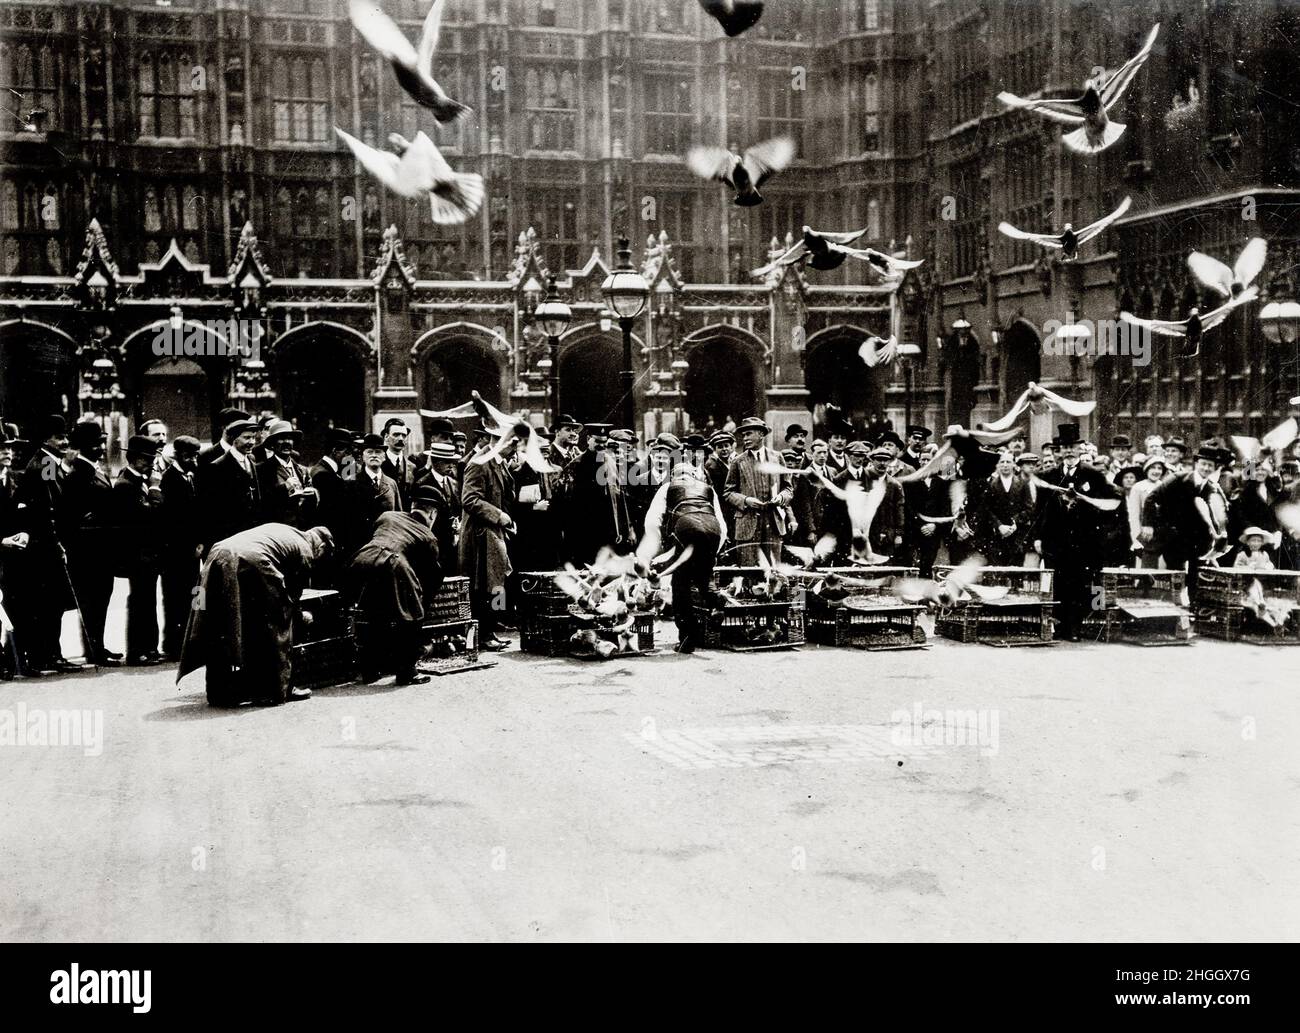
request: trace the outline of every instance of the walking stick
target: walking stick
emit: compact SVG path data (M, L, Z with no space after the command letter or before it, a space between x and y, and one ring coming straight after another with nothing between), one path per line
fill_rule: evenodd
M78 620L90 665L96 672L100 669L96 660L92 655L94 644L88 633L87 627L67 562L66 551L60 542L59 544L59 553L66 584L71 594L78 617Z

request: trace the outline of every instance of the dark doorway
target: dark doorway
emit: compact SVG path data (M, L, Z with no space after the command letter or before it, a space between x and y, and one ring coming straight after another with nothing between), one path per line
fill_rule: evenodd
M867 367L858 353L866 334L854 334L822 342L808 355L805 382L819 423L824 419L825 407L832 404L842 409L845 417L860 427L884 419L884 389L892 370L883 366L872 369Z
M313 462L323 453L326 433L333 426L342 426L354 431L366 431L366 379L364 365L354 349L339 337L325 330L315 334L303 333L276 351L277 363L277 383L282 413L293 419L303 435L301 450L304 461Z
M1003 402L1007 409L1027 387L1029 382L1037 382L1041 375L1041 343L1038 335L1022 321L1016 320L1007 331L1005 337L1005 374L1006 384Z
M584 422L610 422L621 426L623 409L620 376L622 361L622 345L618 335L612 334L589 337L568 346L562 350L560 360L561 405L564 413Z
M191 360L182 358L164 358L153 364L144 374L141 396L143 417L153 419L161 419L167 426L170 438L188 434L205 441L210 435L210 398L209 379L203 368Z
M16 422L24 432L31 430L43 416L63 413L71 422L79 414L78 377L74 348L70 340L34 324L19 323L0 328L0 412L7 422Z
M700 343L688 352L690 366L685 378L685 409L694 428L704 428L711 422L716 427L724 427L729 417L738 423L747 416L763 414L757 411L754 367L743 346L727 338L718 338Z
M428 352L424 367L423 407L437 411L453 408L471 400L471 391L477 390L486 402L501 408L501 383L500 366L490 347L472 339L460 338L440 343Z

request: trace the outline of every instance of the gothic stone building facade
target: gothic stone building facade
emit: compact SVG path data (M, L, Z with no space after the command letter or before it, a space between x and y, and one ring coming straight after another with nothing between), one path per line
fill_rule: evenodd
M754 30L728 41L693 0L447 0L438 79L476 112L461 126L434 127L351 30L343 0L15 0L0 11L0 85L13 101L0 124L0 410L21 420L51 409L119 414L122 425L153 413L206 437L211 412L229 401L294 414L312 436L330 420L350 425L460 402L474 386L502 405L544 413L547 348L529 316L539 275L553 270L576 313L558 359L565 408L590 419L607 414L622 357L616 334L601 329L599 285L619 232L629 233L655 290L637 329L637 400L648 429L767 411L778 424L818 416L833 401L859 417L971 422L998 414L1030 379L1101 401L1085 432L1258 429L1285 412L1300 366L1266 347L1250 308L1192 361L1044 354L1049 321L1114 319L1118 308L1177 316L1198 300L1182 259L1193 246L1227 257L1253 234L1271 240L1265 294L1294 298L1297 99L1282 43L1297 26L1288 0L1077 5L1070 0L851 0L772 4ZM457 167L484 175L489 197L480 215L458 228L435 227L426 207L383 193L336 143L335 124L372 144L426 128ZM1118 146L1088 161L1063 151L1056 126L999 107L997 91L1071 93L1094 65L1117 66L1158 19L1162 38L1116 117L1131 127ZM801 224L867 228L866 241L928 260L895 296L863 287L860 268L756 283L745 273ZM801 159L765 189L766 204L744 211L684 169L679 156L696 141L745 145L780 132L794 135ZM1028 228L1090 221L1128 193L1134 208L1076 264L1057 264L995 233L1002 218ZM262 345L257 360L155 356L151 343L162 325L213 327L232 319L256 322ZM868 331L919 343L922 355L902 368L867 371L855 354ZM428 6L425 0L383 2L413 37ZM1039 417L1035 440L1051 432L1051 417Z

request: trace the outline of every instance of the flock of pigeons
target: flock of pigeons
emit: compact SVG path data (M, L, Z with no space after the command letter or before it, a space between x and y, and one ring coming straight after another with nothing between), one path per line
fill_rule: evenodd
M336 127L335 131L365 169L391 191L406 198L428 198L434 223L459 224L479 212L486 193L481 175L455 172L423 130L412 140L390 133L391 151L374 148ZM444 0L433 0L416 46L373 0L350 0L350 18L360 36L389 63L400 86L441 124L468 116L472 109L450 97L433 76ZM1127 127L1107 117L1150 55L1161 26L1155 24L1138 53L1111 74L1102 69L1085 81L1082 94L1074 99L1026 99L1007 92L997 94L1001 103L1076 127L1061 138L1070 150L1093 155L1115 144ZM1267 243L1256 237L1249 242L1232 268L1205 254L1193 252L1187 260L1192 273L1201 283L1225 296L1224 303L1203 315L1196 307L1184 320L1152 320L1121 312L1121 319L1156 334L1186 339L1185 356L1197 355L1203 335L1223 322L1234 309L1258 298L1258 288L1251 285L1263 267ZM740 154L721 146L696 146L685 155L688 167L699 177L724 184L734 193L733 204L748 208L762 203L761 187L795 159L795 145L784 135L756 143ZM907 271L923 263L854 245L867 230L826 232L803 226L800 240L751 275L761 279L790 264L830 272L851 258L864 263L871 285L898 285ZM1073 262L1084 244L1096 237L1130 209L1132 199L1127 196L1113 212L1077 230L1067 222L1059 233L1025 231L1003 221L997 228L1003 235L1061 253L1062 261ZM755 0L699 0L705 11L718 21L727 36L737 36L760 20L764 4ZM867 366L896 362L917 347L872 336L859 351Z

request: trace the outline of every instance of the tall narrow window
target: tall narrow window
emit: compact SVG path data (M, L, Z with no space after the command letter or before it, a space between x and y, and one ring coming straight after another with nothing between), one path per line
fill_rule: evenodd
M201 224L200 209L203 200L194 187L188 185L183 189L181 217L183 229L189 231L198 230Z
M877 199L871 198L867 206L867 238L878 241L882 236L880 204Z
M144 195L143 215L144 227L147 232L160 232L162 228L161 213L156 188L152 186L147 186Z
M878 151L880 145L879 122L880 100L878 76L874 72L867 74L863 81L863 150L869 152Z
M18 198L16 185L11 181L4 181L0 186L0 227L7 229L19 229L19 222Z

